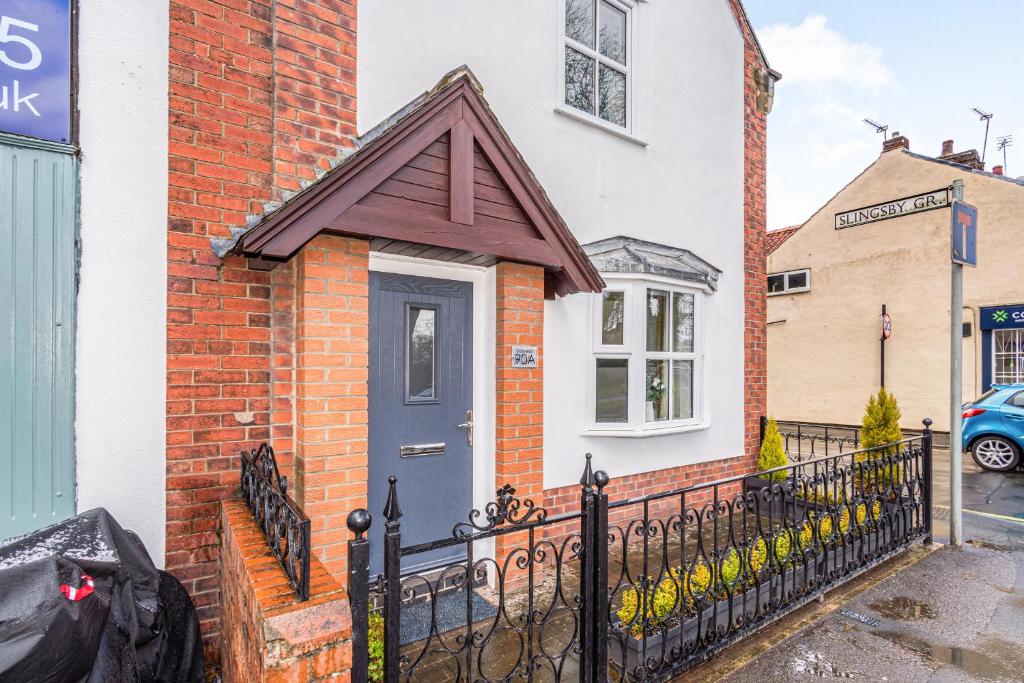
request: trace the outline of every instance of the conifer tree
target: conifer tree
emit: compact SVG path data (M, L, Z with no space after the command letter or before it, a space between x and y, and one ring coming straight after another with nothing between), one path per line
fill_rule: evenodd
M760 448L758 466L761 471L783 466L788 464L788 459L783 446L783 440L776 421L773 417L767 421L763 440ZM771 480L784 480L787 476L786 471L778 471L765 476Z
M872 448L899 441L902 437L900 426L901 413L895 396L881 387L877 394L870 397L866 405L862 423L860 438L860 449ZM883 455L883 451L878 451L875 456Z

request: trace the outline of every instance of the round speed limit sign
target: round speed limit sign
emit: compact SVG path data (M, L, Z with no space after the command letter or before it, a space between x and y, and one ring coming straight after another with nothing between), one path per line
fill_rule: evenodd
M892 324L890 316L887 314L882 314L881 319L881 324L882 338L887 339L891 336L892 332Z

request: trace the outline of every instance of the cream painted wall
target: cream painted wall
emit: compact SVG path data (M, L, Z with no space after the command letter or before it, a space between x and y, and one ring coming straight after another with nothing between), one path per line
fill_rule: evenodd
M972 336L964 340L964 401L976 396L981 385L981 340L978 325L978 307L1024 302L1024 281L1020 278L1024 246L1020 236L1024 211L1024 185L917 157L899 150L885 153L831 200L769 258L768 273L811 267L811 292L768 297L768 381L770 413L781 419L859 423L867 397L878 389L880 310L884 302L893 321L893 335L886 344L886 387L895 393L902 408L904 428L918 428L923 417L932 417L936 429L948 430L949 305L950 287L949 211L942 209L835 231L834 213L948 186L957 178L965 180L965 199L979 209L978 268L964 268L964 320L972 322Z
M594 453L595 465L616 476L738 455L743 449L743 44L739 28L725 0L690 2L636 2L638 59L635 67L637 140L623 138L556 112L560 99L562 3L555 0L504 3L475 0L376 0L360 5L358 69L359 128L364 131L431 86L448 70L466 63L482 82L489 103L581 244L620 234L687 248L723 271L718 291L705 300L705 398L710 425L701 431L639 439L582 436L581 431L592 418L587 379L594 370L590 343L589 296L576 295L548 303L545 310L545 487L562 486L578 482L586 451Z
M81 253L76 356L76 437L77 507L80 512L98 506L106 507L124 527L138 532L157 565L163 566L165 530L165 412L167 160L167 108L168 1L160 0L126 4L123 0L89 0L79 3L79 92L81 163Z

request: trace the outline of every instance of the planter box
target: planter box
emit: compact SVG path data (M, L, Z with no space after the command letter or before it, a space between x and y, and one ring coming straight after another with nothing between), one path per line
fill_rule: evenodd
M727 600L720 600L669 628L650 634L646 637L646 659L659 661L669 657L673 648L695 642L699 637L707 638L715 626L722 627L734 623L741 615L748 621L767 609L773 600L785 602L802 594L807 579L815 579L815 566L808 566L806 576L803 568L787 569L781 574L773 575L769 581L767 576L758 589L752 588ZM635 672L643 661L644 640L631 637L618 623L609 634L608 652L611 664L624 673L623 680L636 680Z

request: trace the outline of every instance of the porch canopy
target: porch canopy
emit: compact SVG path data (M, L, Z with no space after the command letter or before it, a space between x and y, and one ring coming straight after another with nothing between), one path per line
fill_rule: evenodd
M435 88L414 100L358 140L358 145L331 170L241 233L227 252L249 257L251 266L269 268L290 258L319 233L368 238L371 250L438 260L487 266L506 260L545 266L547 296L602 291L604 283L483 98L480 85L466 66L448 73Z

